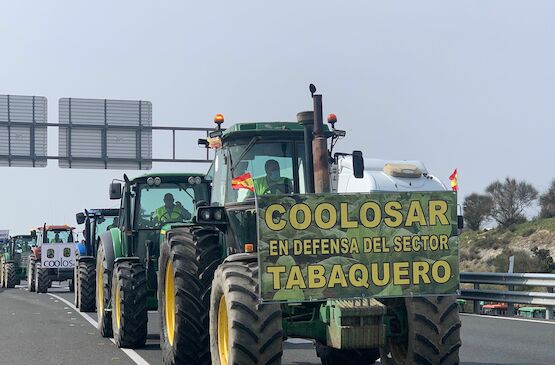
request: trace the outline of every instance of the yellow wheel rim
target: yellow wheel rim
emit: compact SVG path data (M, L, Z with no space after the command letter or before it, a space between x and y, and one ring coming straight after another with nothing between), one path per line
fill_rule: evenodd
M115 303L115 308L116 322L118 330L121 328L121 299L120 288L119 283L116 284Z
M165 304L164 311L166 328L168 340L171 346L173 346L175 333L175 289L174 285L173 264L170 258L168 261L165 273L165 283L164 294Z
M219 303L218 314L218 347L220 362L223 365L228 365L229 340L228 317L226 301L224 296L222 295Z
M97 271L97 300L98 312L100 316L104 316L104 309L103 288L103 267L101 262L98 263L96 273Z

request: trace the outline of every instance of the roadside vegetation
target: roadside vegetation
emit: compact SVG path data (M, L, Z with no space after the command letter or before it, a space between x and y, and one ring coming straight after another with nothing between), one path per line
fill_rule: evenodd
M474 193L466 197L463 203L465 219L465 227L460 237L461 248L460 252L461 266L461 271L507 272L509 264L509 256L515 256L514 272L555 272L555 266L553 258L555 254L555 179L548 190L541 195L534 187L526 182L508 178L503 181L497 181L489 185L484 194ZM539 216L528 220L525 214L526 210L533 206L538 201L540 208ZM496 228L484 229L485 222L496 222Z

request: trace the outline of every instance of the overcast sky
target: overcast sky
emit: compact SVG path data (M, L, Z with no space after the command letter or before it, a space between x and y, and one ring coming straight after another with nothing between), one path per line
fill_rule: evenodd
M555 176L553 144L555 137L555 2L551 1L389 1L233 1L4 1L0 3L0 93L47 96L49 122L57 122L59 97L73 97L151 100L155 125L188 126L211 126L213 114L224 113L227 125L237 121L294 120L297 112L311 108L307 85L313 81L324 96L324 112L338 114L338 127L348 131L347 139L338 145L340 150L361 149L366 157L422 160L431 172L446 182L453 169L458 167L461 196L481 191L493 180L510 176L529 181L543 192ZM108 199L108 183L124 171L75 170L59 169L53 160L47 168L0 168L0 229L10 229L12 234L24 233L45 222L75 224L74 213L85 208L115 206ZM154 171L206 171L207 165L155 165ZM199 155L195 137L178 145L178 156ZM156 135L153 152L159 156L168 140ZM49 153L56 154L57 135L55 129L49 133Z

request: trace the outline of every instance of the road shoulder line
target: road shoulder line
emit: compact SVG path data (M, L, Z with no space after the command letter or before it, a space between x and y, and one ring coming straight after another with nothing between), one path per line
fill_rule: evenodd
M92 318L88 315L79 311L72 303L65 299L57 295L50 293L46 293L49 295L61 301L67 305L84 318L88 322L94 327L97 328L97 322ZM138 353L131 349L118 348L123 352L134 362L138 365L151 365L145 359L141 357ZM112 337L110 340L115 344L115 341Z

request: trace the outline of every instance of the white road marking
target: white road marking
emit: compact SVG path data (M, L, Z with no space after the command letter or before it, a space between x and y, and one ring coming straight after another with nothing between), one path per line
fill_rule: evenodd
M546 324L555 325L555 322L546 320L545 321L539 320L530 319L522 318L508 317L498 316L494 316L475 314L465 313L461 313L462 316L477 317L481 318L500 319L518 321L520 321L538 323Z
M96 328L97 327L97 323L93 318L86 314L79 311L72 303L61 297L54 294L49 293L47 294L61 301L66 304L80 315L92 325ZM145 359L141 357L138 353L131 349L120 348L135 364L140 365L151 365ZM111 341L115 344L115 341L112 337Z

